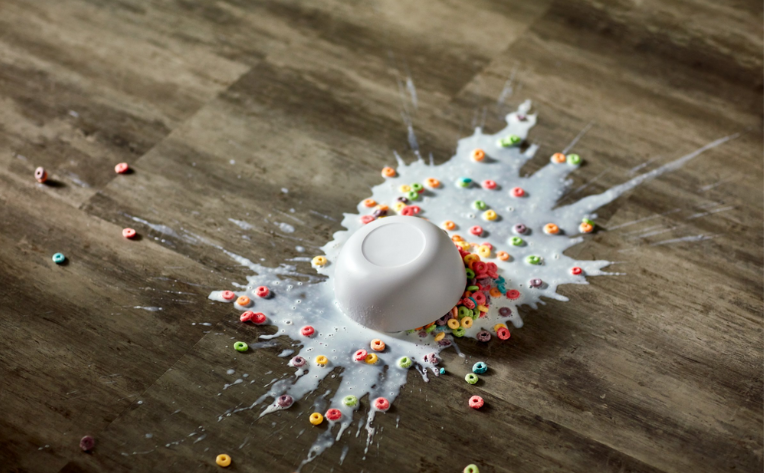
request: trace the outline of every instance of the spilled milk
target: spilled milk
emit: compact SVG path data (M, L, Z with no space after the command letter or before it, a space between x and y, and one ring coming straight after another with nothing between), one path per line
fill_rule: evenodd
M583 219L596 220L595 211L641 183L677 168L701 153L735 137L722 138L672 162L597 195L590 196L565 206L555 207L570 185L567 176L578 168L577 159L554 160L530 176L520 177L520 169L537 152L537 145L521 146L537 119L528 100L506 117L507 127L495 134L485 134L478 127L472 136L460 140L455 155L445 163L436 165L419 160L407 165L399 157L396 175L373 188L371 198L390 207L389 216L398 197L407 196L400 186L436 179L441 183L437 188L428 187L409 203L422 209L418 216L438 225L450 220L457 225L448 235L459 235L468 242L476 244L490 243L493 247L490 257L483 260L495 262L508 290L513 290L514 300L505 296L492 298L490 309L484 317L477 318L463 336L474 337L481 330L493 331L495 325L510 322L516 329L523 325L518 306L537 308L543 297L565 301L566 297L555 292L561 284L586 284L586 276L613 274L602 271L610 261L578 261L562 254L565 250L584 241L579 228ZM365 426L367 433L367 451L375 432L373 421L379 411L371 402L381 396L392 403L398 396L412 368L424 377L438 376L437 359L428 356L459 342L449 333L438 342L424 331L381 333L363 327L344 315L337 306L333 292L334 263L346 239L364 224L360 217L371 214L371 209L359 203L356 214L344 214L342 225L346 230L338 232L322 249L328 263L314 268L328 279L311 278L305 283L288 280L297 274L294 267L285 264L275 268L268 268L228 252L230 256L257 273L248 277L247 289L235 291L236 296L246 295L252 299L253 307L243 307L222 297L223 291L211 292L209 299L233 304L239 311L250 310L266 314L266 324L277 326L277 333L259 338L289 337L301 345L295 354L307 360L303 366L294 366L294 377L274 382L267 392L247 406L227 410L218 420L260 407L262 416L283 409L276 401L279 396L289 395L297 402L318 388L320 382L337 368L342 368L340 385L328 398L329 407L341 410L342 417L330 423L340 425L320 432L300 467L314 459L340 439L353 420L354 412L369 404ZM352 356L359 348L379 355L375 364L355 361ZM369 346L372 339L381 339L386 345L385 351L373 352ZM255 289L266 285L271 291L269 298L257 298ZM551 222L560 228L557 234L546 234L543 227ZM411 368L402 368L398 362L403 356L415 361ZM348 395L363 400L350 407L341 401ZM485 150L483 161L475 161L471 155L475 149ZM311 337L301 335L301 328L308 325L316 330ZM484 230L480 236L471 235L468 230L477 225ZM493 210L497 216L492 221L485 218L485 210ZM495 257L501 250L511 255L506 261ZM319 366L315 361L322 355L328 359L326 366ZM495 181L495 187L487 190L482 184L486 180ZM511 311L508 316L501 316L498 310L505 307ZM487 207L478 210L473 203L483 201ZM530 264L528 256L537 256L539 264ZM509 144L509 136L519 137L519 143ZM518 233L518 223L525 226L525 232ZM487 343L502 343L495 336ZM573 267L582 268L580 274L574 274ZM524 190L519 197L515 187Z

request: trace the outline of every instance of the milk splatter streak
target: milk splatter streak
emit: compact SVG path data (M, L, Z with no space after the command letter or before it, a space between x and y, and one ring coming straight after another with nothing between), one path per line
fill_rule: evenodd
M583 241L579 228L583 218L596 220L595 210L640 184L681 166L701 153L734 138L730 136L713 142L683 157L597 195L589 196L570 204L554 208L571 183L566 177L578 167L575 159L552 161L533 175L521 178L518 171L537 152L537 145L507 145L506 137L515 136L523 143L537 120L528 101L506 117L507 126L495 135L486 134L478 127L473 135L459 141L456 155L443 164L435 166L420 159L408 165L398 158L397 175L372 189L372 197L377 203L388 205L391 213L398 197L407 195L400 187L432 178L440 181L440 187L426 189L408 204L421 207L419 216L439 225L448 219L456 224L450 235L460 235L468 242L479 245L488 242L494 246L490 257L484 260L495 262L506 282L506 289L520 292L518 298L494 297L487 316L478 318L464 336L474 337L481 329L493 332L494 325L509 321L518 329L523 323L517 307L543 304L542 297L568 300L555 291L560 284L586 284L586 276L603 275L609 261L577 261L562 254L565 250ZM288 277L298 275L295 267L284 264L277 268L268 268L226 251L236 261L258 273L250 277L245 291L235 291L237 296L246 295L254 301L250 307L233 306L240 311L249 310L266 314L266 323L277 326L276 335L259 338L288 337L302 344L297 354L307 360L304 366L294 366L294 377L275 381L267 392L246 406L222 412L218 420L260 407L260 417L282 409L274 400L285 394L293 397L296 403L318 388L320 382L337 368L342 368L340 387L327 399L329 408L339 409L343 417L330 423L332 428L320 431L311 449L299 468L311 461L341 438L351 425L356 410L368 410L364 426L367 433L366 452L376 432L372 422L379 411L371 402L381 396L393 403L410 373L397 363L404 355L414 361L414 368L427 382L429 371L436 378L440 373L428 356L454 344L456 339L449 333L439 342L433 341L435 332L379 333L359 325L341 313L333 296L333 262L351 233L362 226L361 217L373 211L359 203L356 214L345 214L341 224L346 230L335 233L334 239L321 248L329 263L315 269L329 279L322 281L290 282ZM370 351L370 340L382 339L386 345L375 364L354 361L352 356L359 348ZM485 210L477 210L473 203L479 199L499 216L494 220L485 220ZM258 285L271 288L271 297L263 299L254 295ZM546 234L542 228L551 222L559 226L559 234ZM479 148L485 151L485 159L479 162L472 159L472 151ZM349 394L361 400L354 406L345 405L342 401ZM468 228L480 225L485 232L479 237L469 234ZM309 337L301 335L300 328L311 325L316 333ZM505 262L495 257L500 250L512 255ZM320 356L328 357L328 365L320 367L315 360ZM222 291L214 291L209 298L223 302ZM488 190L481 185L486 180L495 181L496 187ZM512 312L508 318L498 314L503 306ZM529 264L528 256L538 256L540 264ZM456 185L465 178L472 180L467 187ZM528 230L518 235L517 224L523 224ZM524 189L524 195L518 198L514 188ZM584 270L578 275L571 273L574 266ZM522 243L513 244L514 237L521 237ZM502 343L495 337L488 343Z

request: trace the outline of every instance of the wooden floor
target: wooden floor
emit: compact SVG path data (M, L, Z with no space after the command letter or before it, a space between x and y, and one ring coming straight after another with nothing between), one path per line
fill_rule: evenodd
M230 472L292 472L317 435L306 420L312 398L281 415L258 419L255 410L218 419L229 407L249 404L266 391L265 384L287 372L277 346L237 357L228 347L231 338L251 340L272 328L242 327L228 305L207 301L208 292L244 282L249 270L233 261L221 248L271 266L298 255L299 244L312 256L340 227L338 221L381 180L379 169L394 162L393 152L413 160L407 125L412 125L421 154L441 162L452 156L458 139L478 125L497 131L504 115L528 97L541 115L531 137L541 148L527 170L531 173L591 124L574 149L587 161L573 176L572 199L596 193L730 134L740 136L622 197L599 212L602 230L568 253L579 258L616 260L619 277L593 278L590 285L561 288L571 299L524 312L526 324L507 344L461 344L468 356L489 362L493 372L479 388L489 407L477 413L464 407L468 386L455 374L426 384L413 374L390 413L378 419L379 432L364 456L365 436L345 435L346 457L340 444L306 467L304 472L455 472L474 462L485 472L762 472L762 358L763 236L762 215L762 2L691 0L550 1L236 0L0 0L0 472L160 472L215 471L214 456L226 452L235 460ZM294 209L295 234L264 223L246 231L229 219L259 222ZM47 167L53 183L39 186L32 177L35 166ZM86 433L97 438L93 454L80 452L77 442ZM456 374L465 372L463 361L450 351L444 365ZM125 161L135 169L131 175L115 175L114 164ZM139 241L124 240L120 231L129 225L139 231ZM55 251L67 254L68 264L56 267L50 260ZM222 388L245 372L254 383Z

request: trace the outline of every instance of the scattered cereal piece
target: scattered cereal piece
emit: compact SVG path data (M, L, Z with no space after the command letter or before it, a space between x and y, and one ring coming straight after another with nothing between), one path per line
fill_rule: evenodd
M239 341L238 341L234 343L233 348L237 351L241 352L245 352L248 350L248 346L245 342Z
M465 377L465 381L469 384L473 385L477 383L479 379L477 375L473 373L468 373Z
M307 361L304 357L300 356L295 356L290 360L290 364L295 367L300 367L304 366L307 362Z
M357 405L358 403L358 399L357 397L352 395L348 395L343 398L342 403L347 406L349 407L353 407Z
M216 457L216 464L219 466L223 467L227 467L231 464L232 460L230 456L226 454L221 454Z
M464 468L463 473L479 473L479 470L477 466L473 464L470 464Z
M575 275L579 275L583 272L582 268L578 267L575 267L571 268L571 274Z
M337 409L333 408L328 410L327 411L325 415L326 419L330 421L335 421L340 420L342 416L342 412Z
M384 342L382 340L378 339L373 339L371 342L370 346L372 350L377 351L382 351L384 350L386 346Z
M567 155L567 163L571 165L576 166L580 165L581 161L581 159L579 155L575 154L571 154Z
M544 226L544 232L548 234L558 234L559 232L559 228L556 224L552 223L549 223Z
M48 178L48 174L46 170L42 167L37 167L34 174L36 180L40 183L45 183Z
M474 161L479 162L483 161L485 158L485 153L481 148L480 150L479 148L472 151L471 156Z
M315 360L317 365L320 366L326 366L328 363L328 359L327 357L323 355L318 355Z
M566 161L566 156L562 153L554 153L551 158L551 162L559 164L561 163L565 163Z
M516 187L511 190L511 195L514 197L522 197L526 195L525 190L519 187Z
M115 172L119 174L123 174L129 171L129 165L126 163L120 163L115 166Z
M479 409L484 406L484 401L482 397L475 395L477 396L472 396L469 400L469 406L474 409Z
M89 452L92 451L95 445L95 441L93 437L88 435L87 435L83 437L82 437L79 444L80 448L85 452Z
M500 252L497 252L497 256L500 260L505 261L507 261L508 260L510 256L507 252L502 251L498 251Z
M381 172L382 176L385 177L391 178L396 176L396 172L393 168L389 167L384 167Z
M438 179L432 178L429 178L425 179L425 185L426 185L431 188L436 188L440 187L440 182Z
M455 229L456 228L456 224L452 221L448 220L443 223L443 228L449 231L451 231Z
M305 336L306 337L311 337L315 332L315 328L309 325L305 325L307 326L303 326L300 330L301 335Z
M323 415L317 412L315 412L310 415L309 420L312 425L320 425L323 421L324 418Z
M270 291L268 287L264 286L260 286L256 288L255 293L256 296L262 298L266 298L270 295Z
M241 296L236 299L236 304L242 307L246 307L250 305L251 301L251 300L248 296L244 295Z
M491 180L484 180L482 183L482 187L488 190L492 190L496 188L497 187L497 183L495 181Z
M373 207L377 205L376 201L372 199L368 198L370 199L366 199L363 201L363 205L366 207Z
M322 267L326 265L328 262L327 258L323 256L317 256L312 259L311 263L314 268Z
M232 301L236 298L236 294L232 291L226 290L221 292L221 296L224 300L228 301Z
M364 358L365 363L370 364L376 364L378 360L378 355L377 355L373 353L368 353Z
M469 231L470 233L476 236L481 236L483 233L483 228L479 226L474 226L469 229Z
M487 364L483 362L478 362L473 365L472 370L475 374L483 374L487 372L488 368Z
M498 217L497 213L493 210L487 210L487 211L483 213L483 217L485 220L492 221L496 220Z
M55 253L52 257L52 261L57 264L62 264L66 261L66 257L64 254L60 253Z
M411 367L413 363L411 359L407 357L404 356L398 360L398 366L402 368L407 369Z
M130 228L124 228L122 232L123 237L130 239L134 238L136 236L136 232L134 229Z
M379 397L373 401L373 406L378 410L382 411L386 411L389 409L390 405L389 401L387 399L383 397Z

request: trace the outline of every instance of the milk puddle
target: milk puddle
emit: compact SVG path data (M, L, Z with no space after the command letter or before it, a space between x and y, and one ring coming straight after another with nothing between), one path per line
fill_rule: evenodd
M394 175L372 189L373 206L360 202L356 214L344 214L341 230L322 249L327 264L315 267L319 273L328 277L325 281L291 282L288 277L296 275L295 268L285 264L277 268L266 268L240 256L227 254L257 273L248 277L246 290L211 292L209 299L232 303L240 313L248 310L266 315L265 324L277 326L276 334L259 338L288 337L302 345L286 362L294 368L294 377L273 382L268 392L245 407L227 410L218 420L260 407L260 417L287 408L318 388L320 382L340 367L341 384L327 399L329 408L339 410L339 419L326 419L327 410L320 413L332 428L320 430L308 454L297 470L338 441L353 421L354 412L365 406L369 410L365 421L367 452L375 432L373 420L380 411L373 401L381 397L393 404L412 369L426 379L439 376L438 352L459 342L456 335L491 339L485 343L502 343L496 335L502 323L512 330L523 325L518 306L538 307L544 297L564 301L568 299L555 291L560 284L587 284L585 277L612 274L603 271L610 261L576 261L562 252L584 240L582 233L596 229L596 210L641 183L679 167L701 153L735 137L722 138L679 159L604 192L555 209L555 205L572 183L566 177L578 168L581 159L574 155L555 154L547 165L528 177L520 177L519 171L539 148L524 141L537 120L528 101L506 116L507 128L488 136L479 127L472 136L459 140L456 155L441 165L426 164L422 159L407 165L399 157ZM333 295L333 263L349 235L380 212L376 205L388 206L387 215L414 214L440 226L454 224L449 236L458 235L472 252L484 251L483 261L497 264L501 285L493 281L493 294L484 285L488 308L467 328L460 325L458 332L440 323L423 330L393 334L376 332L362 327L340 313ZM378 356L375 364L353 359L359 349ZM374 338L385 342L384 351L373 351L369 345ZM245 295L253 301L245 308L234 301ZM267 298L258 297L257 290L263 286L270 290ZM414 362L410 368L400 367L403 356ZM315 329L311 336L302 335L305 326ZM470 231L476 225L483 230L479 236ZM325 367L318 364L326 356Z

